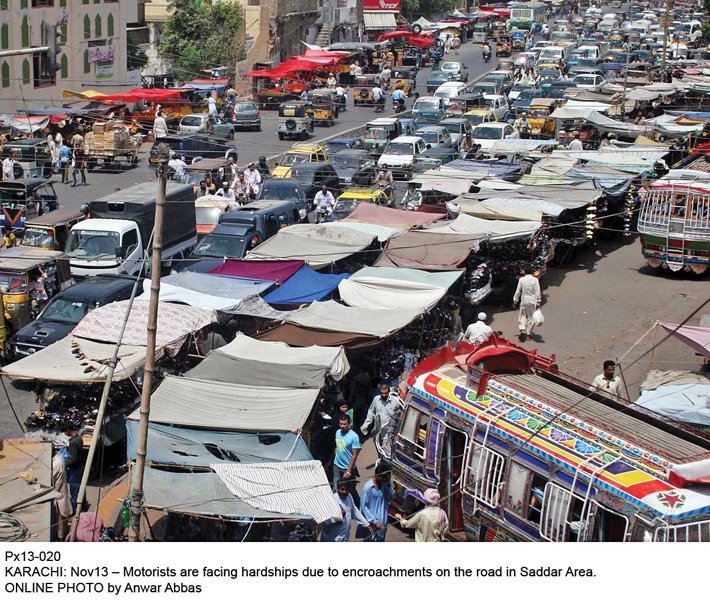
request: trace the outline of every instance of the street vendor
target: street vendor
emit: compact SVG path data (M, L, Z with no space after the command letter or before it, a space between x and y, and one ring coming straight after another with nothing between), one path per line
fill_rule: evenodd
M516 291L514 295L514 307L519 306L519 341L532 340L533 318L533 314L537 308L541 307L541 292L538 279L532 273L532 268L524 266L521 270L522 277L519 279Z

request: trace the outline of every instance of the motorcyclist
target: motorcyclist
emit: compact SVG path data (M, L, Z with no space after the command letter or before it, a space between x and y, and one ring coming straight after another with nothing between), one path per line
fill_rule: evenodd
M263 155L259 157L258 162L256 168L259 172L261 176L262 181L270 176L270 171L266 159Z
M487 41L483 44L482 48L483 56L484 60L490 60L491 54L492 56L492 51L491 47Z
M323 217L330 216L333 212L335 204L335 199L331 191L329 191L326 184L323 184L320 191L315 194L314 201L316 216L316 223L320 222Z
M383 89L378 85L372 89L372 96L374 104L376 108L376 112L384 111L385 93Z
M380 187L387 195L390 200L393 200L394 184L394 180L393 175L387 164L383 164L382 169L377 175L374 181L374 185Z
M337 101L340 111L342 112L346 111L347 101L347 92L342 86L338 85L335 90L336 92Z
M234 192L234 198L235 204L242 205L248 203L251 193L251 186L245 179L243 172L239 172L238 177L232 183L232 188ZM229 208L232 208L231 203Z
M404 93L401 89L395 89L391 94L392 102L396 109L396 104L401 104L403 108L406 103L406 97Z
M416 184L410 181L408 184L408 188L404 195L402 200L402 204L406 210L415 210L421 206L423 201L423 196L421 192L416 188Z

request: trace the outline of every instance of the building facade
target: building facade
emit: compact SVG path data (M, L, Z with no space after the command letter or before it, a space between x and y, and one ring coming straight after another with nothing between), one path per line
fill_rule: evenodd
M0 0L0 44L2 51L43 46L45 41L42 36L43 23L57 25L59 53L57 57L58 72L48 75L41 53L0 58L0 114L13 113L20 109L62 105L67 99L62 100L62 90L85 91L90 89L109 94L125 91L140 85L139 73L128 73L128 46L132 31L142 19L142 1L136 0Z

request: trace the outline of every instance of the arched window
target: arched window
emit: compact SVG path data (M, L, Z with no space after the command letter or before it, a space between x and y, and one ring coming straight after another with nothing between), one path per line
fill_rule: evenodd
M3 62L2 66L0 69L0 73L2 81L2 87L5 88L9 87L11 82L10 79L10 70L8 62Z
M90 73L91 69L91 64L89 61L89 56L88 49L84 51L84 73L86 74Z
M102 35L102 21L100 15L96 15L95 20L95 38L100 38Z
M107 36L110 37L114 36L114 18L112 14L109 14L108 18L107 19Z
M28 60L26 59L25 58L22 64L22 78L23 84L29 85L30 81L30 65Z
M9 25L5 22L0 28L0 47L4 50L9 48Z
M87 15L85 15L84 20L84 39L88 39L91 38L91 26L90 17Z
M59 40L61 44L66 44L67 42L67 24L65 23L60 26L60 38Z
M61 78L67 78L68 76L68 60L66 54L63 54L60 61L60 68L61 66L60 72Z
M21 27L22 47L30 47L30 34L28 20L28 15L24 15Z

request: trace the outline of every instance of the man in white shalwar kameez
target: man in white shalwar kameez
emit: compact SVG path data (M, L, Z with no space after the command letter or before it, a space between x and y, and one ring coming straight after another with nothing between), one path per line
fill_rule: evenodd
M519 319L520 341L530 340L533 327L533 314L537 308L541 306L541 293L538 279L527 271L527 269L523 269L523 276L519 279L516 291L514 297L514 306L519 303Z

